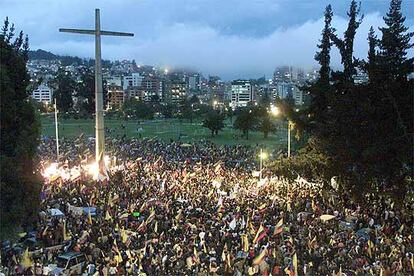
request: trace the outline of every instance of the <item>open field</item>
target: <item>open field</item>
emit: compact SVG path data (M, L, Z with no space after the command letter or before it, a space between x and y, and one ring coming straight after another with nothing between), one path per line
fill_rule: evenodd
M204 140L208 140L218 144L225 144L229 145L236 144L261 145L265 147L278 148L286 148L287 136L285 128L283 128L276 133L271 135L266 139L263 138L263 133L259 132L250 132L248 140L240 138L240 132L234 129L230 121L225 122L225 128L221 131L217 137L211 137L210 131L202 126L202 122L196 120L192 123L175 119L167 119L142 121L130 120L126 121L117 119L105 119L105 126L107 129L106 135L110 137L121 137L125 135L129 138L136 137L158 138L165 140L179 140L189 142ZM87 136L94 136L94 120L90 119L59 119L59 136L62 138L71 138L78 137L82 132ZM55 137L55 128L53 116L42 116L42 134L51 137Z

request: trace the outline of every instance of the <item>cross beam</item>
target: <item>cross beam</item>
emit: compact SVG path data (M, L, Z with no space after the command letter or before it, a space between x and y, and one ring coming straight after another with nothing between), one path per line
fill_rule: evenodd
M60 28L59 31L60 32L74 33L85 34L95 35L97 31L93 30L74 29L62 28ZM134 36L134 34L132 33L117 32L109 31L102 31L101 29L100 34L100 35L117 36Z
M84 34L95 35L95 101L96 123L95 122L96 138L95 142L96 144L96 161L99 165L99 171L97 177L98 180L108 179L108 175L106 169L104 161L105 144L104 129L103 106L103 98L102 75L101 45L101 35L118 36L134 36L134 33L129 33L106 31L102 31L100 28L100 10L95 8L95 30L72 29L68 29L64 28L59 29L60 32L75 33Z

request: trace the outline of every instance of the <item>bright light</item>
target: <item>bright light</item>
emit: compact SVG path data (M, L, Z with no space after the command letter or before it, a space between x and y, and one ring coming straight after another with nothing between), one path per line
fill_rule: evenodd
M86 165L85 167L88 173L89 174L94 178L96 178L98 176L99 172L99 167L98 163L94 162L94 163Z
M43 175L44 177L49 178L57 174L58 170L58 164L56 163L52 163L44 170Z
M270 109L271 113L275 116L279 115L280 113L280 111L278 107L277 106L273 106L273 104Z
M164 68L164 73L167 74L168 74L169 70L166 68L165 70Z
M213 103L215 105L219 104L217 103L219 102L215 100Z
M262 159L263 161L263 159L267 159L268 155L266 152L261 152L259 156L261 160Z
M105 155L104 158L104 162L106 167L109 167L111 159L109 156Z

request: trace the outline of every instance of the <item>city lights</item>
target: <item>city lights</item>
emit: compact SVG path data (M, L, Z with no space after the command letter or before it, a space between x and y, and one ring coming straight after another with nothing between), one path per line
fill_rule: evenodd
M280 113L280 111L278 107L273 105L270 107L270 111L274 116L278 116Z

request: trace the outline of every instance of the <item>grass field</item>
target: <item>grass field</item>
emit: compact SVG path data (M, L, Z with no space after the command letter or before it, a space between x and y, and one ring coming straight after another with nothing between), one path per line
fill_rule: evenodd
M275 134L269 135L267 139L263 139L263 133L259 132L250 132L248 140L240 138L240 132L234 129L230 121L225 122L225 128L215 137L211 137L210 131L202 126L202 121L195 121L192 123L175 119L148 120L144 121L129 120L129 121L110 119L105 119L105 127L110 131L105 134L110 137L121 137L125 134L127 138L137 137L157 138L165 140L179 140L189 142L204 140L208 140L218 144L229 144L227 145L237 144L260 145L264 147L279 148L286 148L287 135L284 127ZM94 120L90 119L59 119L59 136L69 138L77 137L83 133L87 136L94 136ZM55 128L53 116L42 116L41 120L42 124L42 134L51 137L55 137Z

